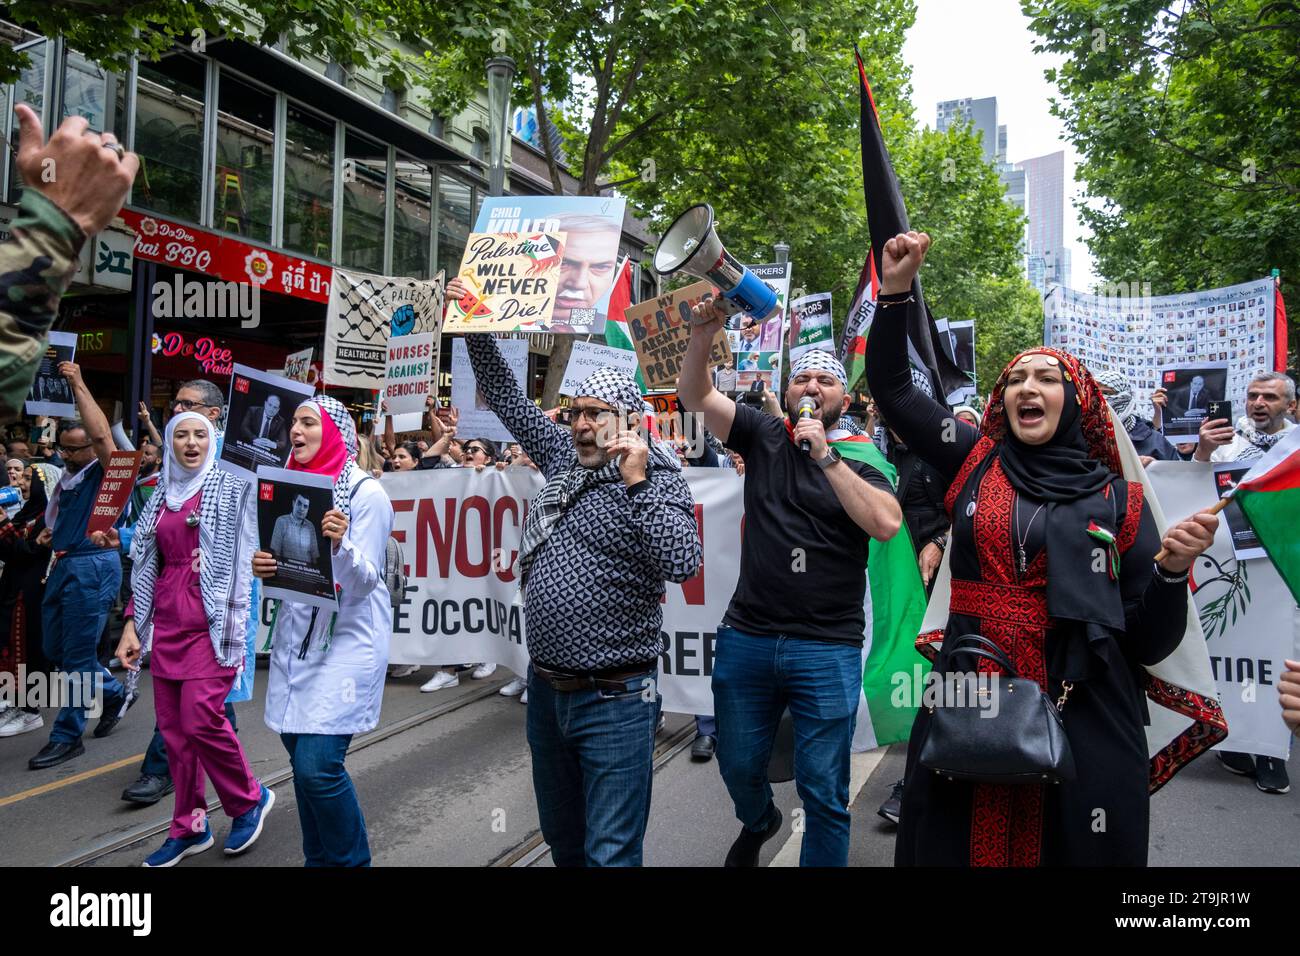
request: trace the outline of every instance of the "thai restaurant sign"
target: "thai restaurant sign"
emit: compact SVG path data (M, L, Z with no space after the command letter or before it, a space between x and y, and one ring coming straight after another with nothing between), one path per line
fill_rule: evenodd
M123 208L119 216L136 232L134 255L139 259L203 273L220 279L254 285L262 290L327 303L329 299L333 271L330 267L280 252L252 245L232 237L220 235Z

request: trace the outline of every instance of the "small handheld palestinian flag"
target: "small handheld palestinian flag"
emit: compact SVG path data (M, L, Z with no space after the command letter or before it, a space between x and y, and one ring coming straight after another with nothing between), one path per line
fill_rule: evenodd
M1108 557L1108 565L1107 569L1110 580L1114 581L1118 579L1120 568L1120 556L1115 534L1090 520L1087 530L1087 534L1103 544L1106 548ZM1023 572L1024 568L1023 551L1021 561Z
M882 746L908 739L917 708L895 706L892 699L896 690L898 675L911 675L919 668L927 672L930 666L915 648L927 601L911 536L905 523L894 537L886 541L871 539L868 551L868 583L872 604L872 625L862 684L876 746ZM866 463L882 473L896 488L897 472L870 439L863 436L850 436L829 442L844 458Z
M1296 533L1300 525L1300 428L1295 428L1244 475L1232 495L1296 601L1300 604L1300 536Z

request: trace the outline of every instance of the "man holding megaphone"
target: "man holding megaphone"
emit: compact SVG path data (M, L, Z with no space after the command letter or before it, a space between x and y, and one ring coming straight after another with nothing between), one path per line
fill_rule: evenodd
M791 423L725 397L711 385L707 364L711 343L728 310L715 299L697 305L690 341L678 383L679 402L684 410L702 413L706 428L745 458L744 504L746 516L738 583L717 635L712 681L718 732L717 759L743 828L726 857L727 866L756 866L761 846L781 831L782 815L773 801L767 767L781 712L789 706L796 738L795 779L806 815L800 865L841 867L847 863L849 839L849 756L861 685L867 551L870 538L888 539L898 531L903 516L888 479L867 463L844 459L827 443L848 434L837 425L849 405L844 368L830 353L812 349L794 363L783 403Z

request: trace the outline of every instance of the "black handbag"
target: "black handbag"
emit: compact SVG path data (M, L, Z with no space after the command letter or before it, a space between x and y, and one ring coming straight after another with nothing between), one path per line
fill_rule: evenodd
M974 692L996 702L996 709L983 707L974 700L941 700L937 705L926 707L932 717L918 756L920 765L948 779L1001 785L1069 781L1075 780L1075 766L1060 714L1073 685L1065 683L1060 701L1054 703L1035 681L1020 677L1006 655L990 639L969 633L956 639L945 655L951 672L957 673L956 658L960 655L993 660L1005 673L982 672L979 677L989 682ZM969 688L970 684L944 680L945 688Z

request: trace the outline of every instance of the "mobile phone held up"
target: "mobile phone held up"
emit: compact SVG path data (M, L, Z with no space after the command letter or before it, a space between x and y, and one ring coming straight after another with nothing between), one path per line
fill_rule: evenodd
M1231 401L1225 400L1214 400L1207 403L1207 419L1211 421L1222 419L1231 423L1233 420Z

